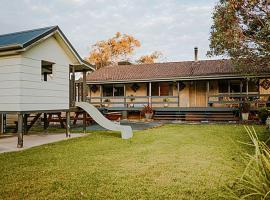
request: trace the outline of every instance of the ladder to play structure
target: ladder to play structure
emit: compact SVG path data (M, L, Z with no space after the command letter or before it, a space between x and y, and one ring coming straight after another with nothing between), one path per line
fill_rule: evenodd
M80 108L87 112L94 121L104 128L113 131L120 131L122 139L127 139L132 138L133 134L132 129L130 126L126 126L115 123L109 120L105 117L103 115L97 108L89 103L85 102L76 102L75 105Z

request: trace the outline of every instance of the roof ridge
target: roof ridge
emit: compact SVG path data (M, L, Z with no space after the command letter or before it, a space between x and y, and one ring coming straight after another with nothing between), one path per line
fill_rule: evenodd
M52 26L51 26L40 28L32 29L21 31L13 32L11 33L1 34L0 37L3 36L5 36L17 34L21 33L30 32L36 31L44 29L49 29L50 30L56 27L59 27L56 25Z
M102 68L120 67L135 66L153 65L158 64L167 64L182 63L187 62L197 64L201 62L210 61L210 62L217 61L228 61L231 59L209 59L207 60L200 60L196 61L192 60L187 61L189 60L183 61L173 61L165 62L149 63L143 63L126 65L109 65Z

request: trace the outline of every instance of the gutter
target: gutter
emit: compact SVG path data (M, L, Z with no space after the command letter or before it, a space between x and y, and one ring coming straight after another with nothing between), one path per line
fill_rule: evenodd
M13 45L1 46L0 47L0 53L2 51L13 50L22 49L23 47L23 45L19 44L11 44Z
M136 83L145 82L158 82L172 81L174 82L179 81L183 81L202 80L207 80L226 79L236 79L248 77L251 78L257 77L262 78L270 77L270 74L258 75L253 75L249 76L228 74L229 75L218 75L206 76L188 77L177 77L167 78L149 79L143 79L125 80L112 80L106 81L108 80L102 81L86 81L87 84L102 84L121 83L131 83L138 82Z

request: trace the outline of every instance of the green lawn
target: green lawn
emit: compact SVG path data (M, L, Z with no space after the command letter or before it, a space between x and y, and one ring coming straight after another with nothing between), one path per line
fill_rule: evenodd
M219 195L224 194L224 185L232 185L236 177L242 174L244 166L241 156L242 152L250 152L252 148L240 143L250 141L241 125L166 125L162 127L136 132L134 138L130 140L120 140L119 134L110 132L95 132L83 138L75 138L71 140L45 145L19 152L0 154L0 198L6 199L219 199ZM258 133L262 136L266 128L257 126Z

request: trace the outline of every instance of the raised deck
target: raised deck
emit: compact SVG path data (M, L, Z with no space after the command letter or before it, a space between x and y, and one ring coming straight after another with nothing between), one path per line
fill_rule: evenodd
M153 119L160 120L173 120L194 121L239 121L238 113L239 109L237 108L225 108L205 107L171 107L167 108L153 108L154 113L153 118ZM104 112L119 111L124 111L128 113L126 114L133 112L137 112L141 114L142 108L138 107L139 108L132 108L114 107L110 107L104 108L105 107L99 109Z

